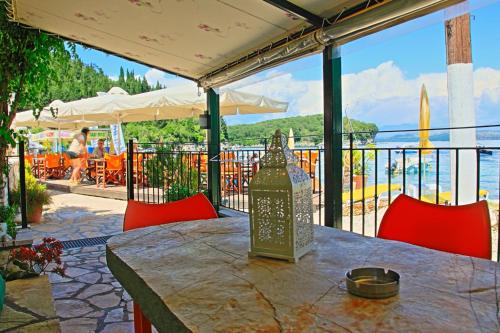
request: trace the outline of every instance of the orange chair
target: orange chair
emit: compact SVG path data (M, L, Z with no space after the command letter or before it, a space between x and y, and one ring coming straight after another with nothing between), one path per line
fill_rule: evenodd
M58 179L62 178L62 171L61 158L59 154L46 154L45 157L45 166L44 171L42 177L45 181L48 178L53 178Z
M208 154L206 153L193 153L191 157L191 164L194 169L198 170L198 166L199 168L199 172L203 174L208 172Z
M124 223L123 230L126 231L151 226L185 221L217 218L218 216L216 211L208 199L201 193L182 200L169 203L161 204L150 204L129 200L127 206L124 218ZM138 304L134 302L134 327L136 333L151 333L151 323L143 313Z
M319 156L319 151L299 150L301 151L294 151L294 155L299 159L297 165L305 171L310 177L312 181L313 193L315 193L317 187L320 187L316 183L316 166Z
M452 253L487 259L491 259L491 231L490 219L487 201L481 201L467 205L455 206L438 205L424 202L402 194L395 199L386 212L382 220L378 234L379 238L395 240L433 249Z
M32 155L25 155L25 164L31 168L32 168L33 164L33 160L34 156Z
M133 155L133 180L134 184L142 184L145 182L144 169L143 165L144 163L144 154L138 153L137 153Z
M62 156L62 164L63 174L65 175L67 171L71 168L71 160L67 154L65 153L63 153Z
M120 185L125 185L124 159L123 154L118 155L105 155L106 167L106 183L112 183Z
M235 162L236 158L234 152L223 152L220 165L221 179L221 190L224 192L228 192L232 191L242 193L243 188L242 185L242 177L241 166L239 162Z

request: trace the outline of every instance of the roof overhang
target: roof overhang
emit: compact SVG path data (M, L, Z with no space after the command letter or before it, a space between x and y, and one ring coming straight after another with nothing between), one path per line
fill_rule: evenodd
M221 86L274 66L314 53L321 52L326 45L340 45L347 42L444 8L463 1L459 0L342 0L338 1L304 0L287 1L269 0L262 1L218 0L193 1L155 0L94 0L78 1L56 0L11 0L13 20L85 45L127 58L192 80L205 88ZM322 26L318 26L319 19L323 19Z

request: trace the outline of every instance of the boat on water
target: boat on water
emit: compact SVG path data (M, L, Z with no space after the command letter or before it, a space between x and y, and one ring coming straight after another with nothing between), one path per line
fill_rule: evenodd
M478 145L477 148L479 148L479 153L485 155L491 155L489 156L493 155L493 151L484 147L485 146Z
M418 174L419 170L422 170L422 172L427 172L431 170L433 163L431 159L427 158L420 161L420 167L418 158L414 157L406 157L405 160L404 167L406 174ZM397 175L403 172L403 158L398 158L391 162L390 169L391 175ZM389 173L389 167L390 166L386 165L386 173Z

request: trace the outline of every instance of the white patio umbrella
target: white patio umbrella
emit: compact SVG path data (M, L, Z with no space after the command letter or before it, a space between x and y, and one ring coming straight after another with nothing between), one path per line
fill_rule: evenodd
M196 88L187 89L183 88L168 88L135 95L114 95L109 92L105 95L66 103L59 109L58 118L62 120L75 120L95 122L102 124L129 122L152 121L156 120L188 118L200 115L207 109L205 93L198 95ZM220 94L220 115L252 114L261 113L285 112L288 104L262 96L228 90Z
M80 129L84 127L96 126L98 123L81 120L74 120L62 119L58 116L59 108L65 103L59 100L55 100L42 110L38 118L33 115L33 110L24 111L16 114L13 124L13 128L26 127L35 127L48 128L74 130ZM55 118L50 109L53 108L55 112Z
M163 89L135 95L129 95L121 88L113 87L106 93L99 93L98 96L65 103L59 101L51 103L50 107L57 108L57 118L52 117L51 112L45 109L37 120L25 112L19 114L14 126L33 127L49 127L61 129L77 129L99 125L121 124L123 122L135 122L187 118L198 116L207 109L205 93L201 93L193 86L183 86L174 88ZM253 114L283 112L287 111L288 103L274 100L264 96L230 90L225 90L220 95L219 102L221 115Z

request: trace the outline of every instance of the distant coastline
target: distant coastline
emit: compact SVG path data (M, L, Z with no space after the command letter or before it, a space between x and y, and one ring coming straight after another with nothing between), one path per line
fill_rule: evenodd
M395 133L378 133L375 138L375 142L379 141L388 142L415 142L419 140L418 133L414 132L404 133L399 134ZM477 130L477 140L500 140L500 131L488 130ZM445 132L438 132L440 133L430 134L430 141L449 141L449 133Z

